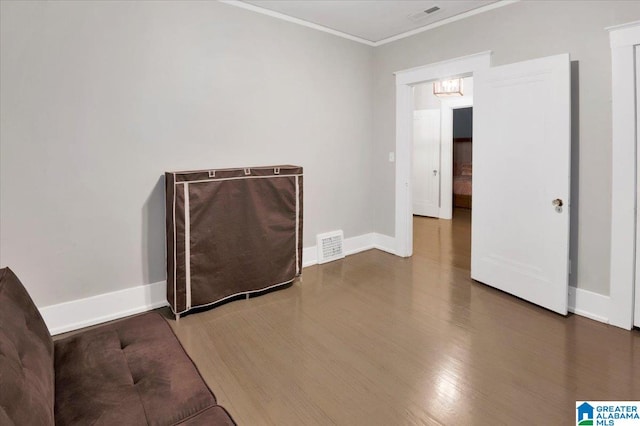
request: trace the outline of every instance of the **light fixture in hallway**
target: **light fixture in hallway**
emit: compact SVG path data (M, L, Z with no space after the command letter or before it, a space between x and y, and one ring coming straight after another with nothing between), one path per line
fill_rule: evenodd
M459 96L463 96L463 83L461 78L456 78L458 79L453 79L437 81L433 83L433 92L435 96L442 97Z

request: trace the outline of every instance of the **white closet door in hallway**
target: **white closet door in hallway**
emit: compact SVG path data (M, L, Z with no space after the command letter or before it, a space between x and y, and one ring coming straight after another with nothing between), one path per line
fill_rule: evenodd
M413 158L412 173L413 195L413 214L423 216L438 217L440 206L440 109L429 109L414 111L413 130Z

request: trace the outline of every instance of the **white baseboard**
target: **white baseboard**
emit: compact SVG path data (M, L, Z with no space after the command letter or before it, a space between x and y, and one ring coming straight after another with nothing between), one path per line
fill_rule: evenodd
M55 335L93 325L162 307L168 305L166 298L166 281L126 289L45 307L39 309L51 334Z
M358 236L347 238L344 239L343 244L345 255L347 256L374 248L393 254L395 254L395 238L390 237L382 234L374 233L369 233ZM303 268L317 264L317 246L303 248Z
M147 311L168 305L166 298L166 281L126 289L45 307L39 309L51 334L55 335ZM379 248L386 251L393 252L387 248L394 246L388 242L389 237L378 234L370 233L345 239L344 244L345 254L349 255L373 248ZM317 263L317 248L314 246L303 249L303 268Z
M303 260L302 267L304 268L317 264L318 259L317 258L317 246L313 246L309 247L303 248Z
M586 290L569 286L569 306L568 310L576 314L604 323L609 323L608 315L610 303L610 298L606 296Z
M349 238L344 240L344 250L346 256L352 255L364 251L369 250L374 248L373 241L373 233L369 233L358 236Z
M166 281L140 286L45 307L39 309L52 335L55 335L93 325L162 307L168 305L166 298ZM569 311L603 323L608 323L609 297L574 287L569 287ZM345 254L349 255L375 248L395 255L395 238L376 233L370 233L344 239L344 246ZM315 245L303 249L303 268L317 264L317 249Z

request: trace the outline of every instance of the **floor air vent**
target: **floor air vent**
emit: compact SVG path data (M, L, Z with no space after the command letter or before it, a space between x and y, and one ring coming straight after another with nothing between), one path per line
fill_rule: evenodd
M317 235L318 264L324 263L344 258L345 256L343 248L343 231L340 230Z

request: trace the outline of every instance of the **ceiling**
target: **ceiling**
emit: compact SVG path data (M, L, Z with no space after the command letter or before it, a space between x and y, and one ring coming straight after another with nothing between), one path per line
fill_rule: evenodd
M512 3L493 0L474 0L470 1L454 0L427 1L423 0L303 0L243 0L242 3L254 6L253 10L263 9L327 28L356 38L373 45L378 44L392 38L396 39L407 33L411 33L415 31L469 12L473 10L492 8L500 3ZM438 11L428 14L425 11L438 6Z

